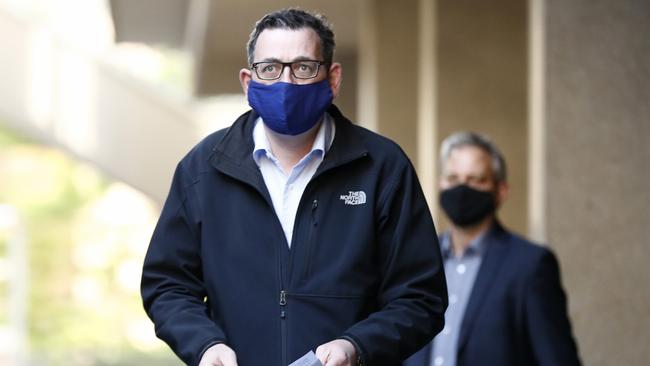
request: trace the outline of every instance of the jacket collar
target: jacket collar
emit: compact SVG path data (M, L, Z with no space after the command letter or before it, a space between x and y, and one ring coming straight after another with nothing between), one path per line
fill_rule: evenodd
M254 111L250 110L239 117L216 144L213 149L213 153L210 159L210 164L218 170L234 178L245 182L255 187L265 195L269 195L264 184L263 178L253 158L254 141L252 137L256 119L260 116ZM326 110L332 117L335 123L336 133L331 146L314 176L314 178L328 170L368 155L368 151L364 143L364 136L352 124L348 119L344 117L336 106L332 105Z

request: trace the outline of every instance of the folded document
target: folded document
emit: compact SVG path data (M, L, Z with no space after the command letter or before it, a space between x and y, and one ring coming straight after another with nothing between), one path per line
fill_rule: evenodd
M316 357L314 352L313 351L309 351L309 352L289 365L290 366L323 366L319 359Z

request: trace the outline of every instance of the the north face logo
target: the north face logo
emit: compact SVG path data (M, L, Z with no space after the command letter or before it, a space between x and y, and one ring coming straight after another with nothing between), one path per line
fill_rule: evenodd
M366 196L365 192L361 191L349 191L349 195L340 195L340 200L344 201L345 206L346 205L358 205L365 204L366 202Z

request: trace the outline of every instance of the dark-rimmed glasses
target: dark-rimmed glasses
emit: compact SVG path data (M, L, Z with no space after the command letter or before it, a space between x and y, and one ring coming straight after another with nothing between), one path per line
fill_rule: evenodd
M292 75L298 79L309 79L314 78L318 75L320 66L326 64L325 62L313 60L300 60L302 61L284 62L259 62L253 63L251 68L254 69L259 79L264 80L275 80L280 78L285 67L289 66Z

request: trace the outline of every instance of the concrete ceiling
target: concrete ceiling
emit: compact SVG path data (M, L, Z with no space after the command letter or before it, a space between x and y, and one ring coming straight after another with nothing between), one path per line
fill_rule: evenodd
M245 46L255 22L265 14L282 8L295 7L324 14L333 26L337 46L334 59L355 60L358 41L358 26L361 1L352 0L330 0L326 1L312 0L157 0L110 0L111 8L118 42L140 42L186 48L192 52L195 61L194 80L194 88L196 96L205 96L224 93L236 93L241 92L237 76L240 69L246 66L246 51Z
M237 53L243 51L254 23L266 13L283 8L296 7L324 14L333 26L336 36L337 48L343 51L353 49L357 43L357 30L359 1L341 0L302 0L298 1L280 0L258 0L254 1L228 0L212 0L210 6L210 14L208 26L208 36L207 40L214 39L219 42L209 52L216 52Z

